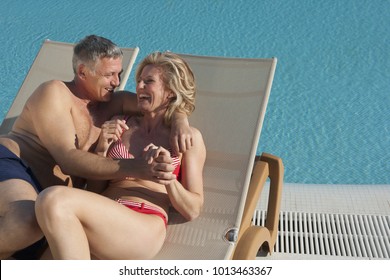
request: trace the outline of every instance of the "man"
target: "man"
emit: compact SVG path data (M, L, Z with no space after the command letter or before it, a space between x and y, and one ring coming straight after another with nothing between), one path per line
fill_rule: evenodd
M34 203L39 192L47 187L58 184L77 187L83 187L83 179L114 179L129 176L153 180L160 183L173 180L171 159L167 157L156 158L151 165L144 159L114 160L93 154L94 147L101 131L101 125L114 115L136 113L137 109L136 95L124 92L114 93L114 89L119 86L122 69L122 51L109 40L92 34L80 41L74 48L73 62L74 78L70 83L56 80L45 82L36 89L26 103L24 108L9 134L0 137L0 259L6 258L18 251L42 239L43 235L36 221L34 209ZM191 146L191 136L186 116L177 114L173 126L172 145L175 150L184 151ZM118 121L116 126L120 129L127 129L124 122Z

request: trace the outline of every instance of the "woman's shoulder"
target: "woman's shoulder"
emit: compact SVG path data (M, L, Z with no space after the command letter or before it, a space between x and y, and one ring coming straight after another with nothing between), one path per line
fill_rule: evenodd
M205 146L202 134L200 130L196 128L191 126L192 136L192 141L194 146L202 147L203 148Z
M192 126L190 126L193 136L196 137L203 138L202 134L200 130Z

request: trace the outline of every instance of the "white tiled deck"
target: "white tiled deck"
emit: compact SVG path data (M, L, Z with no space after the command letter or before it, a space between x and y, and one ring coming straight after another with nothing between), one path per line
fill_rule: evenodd
M283 189L281 211L308 212L338 214L360 214L383 215L390 215L390 185L321 185L291 184L285 183ZM266 210L268 196L268 187L266 186L259 201L257 209Z
M328 214L376 215L381 216L390 216L390 185L317 185L295 184L284 184L282 199L281 212L311 213ZM301 254L279 253L274 252L272 256L267 256L267 259L274 260L283 260L294 259L298 260L315 259L321 260L328 259L351 259L351 257L330 256ZM257 209L262 210L266 210L268 197L268 186L266 186L258 203ZM385 236L386 240L390 240L390 236ZM390 229L385 229L389 233Z

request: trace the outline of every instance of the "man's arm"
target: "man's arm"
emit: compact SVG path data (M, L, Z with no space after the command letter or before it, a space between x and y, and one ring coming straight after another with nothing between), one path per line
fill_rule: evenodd
M175 154L183 153L190 149L193 145L192 141L193 137L192 131L189 124L187 115L176 111L173 115L171 127L170 144Z
M30 112L36 133L43 145L48 150L64 172L68 174L89 179L108 180L106 179L122 178L128 176L156 180L155 177L160 177L159 181L173 178L170 172L172 168L171 164L157 163L152 166L143 160L114 160L77 149L75 142L76 132L72 115L72 97L68 93L61 82L50 82L41 86L28 102Z
M135 115L140 114L138 107L137 96L135 93L127 91L116 91L113 95L110 101L109 108L112 117L116 115L120 115L124 114L129 115Z

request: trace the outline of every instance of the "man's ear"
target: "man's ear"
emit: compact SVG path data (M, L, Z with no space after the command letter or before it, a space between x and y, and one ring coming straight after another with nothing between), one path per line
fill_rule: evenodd
M77 75L79 78L80 79L84 80L86 77L85 72L86 74L87 68L84 64L80 64L77 69Z

